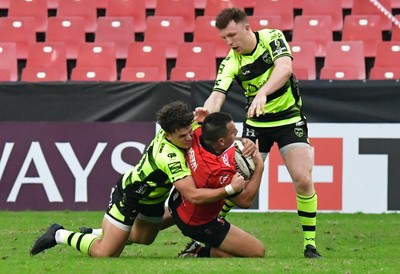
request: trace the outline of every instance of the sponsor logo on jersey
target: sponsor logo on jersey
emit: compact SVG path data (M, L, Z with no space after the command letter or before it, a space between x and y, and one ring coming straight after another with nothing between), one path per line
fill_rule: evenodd
M169 169L172 174L175 174L181 171L182 170L182 166L180 162L172 162L174 163L169 163L168 166Z
M172 158L176 157L176 153L168 153L167 157Z
M221 185L225 185L229 177L229 175L221 175L219 179L220 186Z
M198 166L197 161L196 163L195 153L193 149L194 148L190 148L187 152L187 154L189 158L189 162L192 170L195 171L196 171L196 170Z
M286 45L282 39L276 39L269 43L270 46L272 50L273 56L276 56L281 54L285 52L288 52Z
M225 153L221 156L221 158L223 162L226 166L230 167L230 165L228 155L229 154Z

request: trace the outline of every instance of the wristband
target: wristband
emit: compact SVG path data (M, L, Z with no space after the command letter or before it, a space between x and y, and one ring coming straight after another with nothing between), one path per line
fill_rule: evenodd
M231 184L225 186L225 191L226 191L228 195L232 195L235 194L235 190L233 188Z

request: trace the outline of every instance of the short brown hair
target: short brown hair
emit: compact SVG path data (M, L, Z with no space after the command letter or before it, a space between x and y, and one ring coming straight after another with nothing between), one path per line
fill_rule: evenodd
M193 111L190 111L186 103L179 101L175 101L163 106L157 113L157 121L161 127L164 131L171 134L180 129L190 126L193 121L194 116Z
M233 20L235 23L244 22L248 22L247 15L244 10L237 8L225 8L217 15L216 20L216 28L220 30L225 29L229 23Z

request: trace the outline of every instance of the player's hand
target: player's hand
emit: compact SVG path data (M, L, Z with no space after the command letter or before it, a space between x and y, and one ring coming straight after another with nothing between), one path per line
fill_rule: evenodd
M208 109L204 107L196 107L194 113L194 119L197 123L201 123L203 122L205 118L209 113Z
M258 117L261 115L265 114L265 107L264 109L266 102L266 96L261 94L262 93L258 93L253 100L248 110L247 114L248 118L251 118L255 116Z
M258 150L258 148L254 142L247 138L241 138L241 141L244 147L243 148L242 153L246 158L251 157L254 155L255 155Z
M242 176L238 173L236 173L233 177L231 181L231 185L236 193L242 191L245 185L245 181L243 176Z

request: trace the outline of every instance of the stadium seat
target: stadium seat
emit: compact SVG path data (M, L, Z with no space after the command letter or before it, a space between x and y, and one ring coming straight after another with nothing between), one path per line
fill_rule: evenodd
M383 41L383 42L378 43L377 50L373 67L371 69L370 74L370 79L391 79L396 76L398 80L399 75L400 53L400 41L398 42Z
M299 9L301 10L303 8L304 0L293 0L293 5L294 9Z
M84 21L83 17L49 17L48 24L48 29L46 33L45 42L63 42L66 47L66 53L67 59L77 59L78 50L80 43L85 43L85 38Z
M179 17L149 16L147 19L147 28L144 35L144 42L160 42L166 46L166 50L167 58L175 59L177 55L178 44L184 42L183 18Z
M73 74L75 69L82 69L75 72L74 80L82 80L75 77L82 77L85 75L94 75L93 80L105 79L109 79L111 81L117 81L117 72L115 52L115 45L112 43L100 42L98 43L81 43L79 47L76 63L76 67L72 71ZM105 68L108 72L108 76L105 78ZM95 74L91 74L92 71ZM72 79L72 75L71 73L71 81Z
M393 67L389 68L385 67L373 67L370 72L369 79L372 80L399 80L400 78L400 67Z
M145 5L146 9L150 10L154 10L156 7L157 0L145 0Z
M95 42L112 42L115 44L116 54L116 58L121 59L125 59L127 55L129 44L136 41L135 40L134 23L132 17L98 17L97 28L95 34Z
M31 45L29 49L27 58L26 65L22 72L27 68L31 69L29 75L32 76L34 71L41 72L45 72L45 75L47 75L53 79L53 77L63 81L67 80L67 68L66 49L64 43L50 42L43 43L36 43Z
M108 8L108 4L109 0L96 0L96 8L99 9L106 9Z
M315 48L315 44L311 42L291 42L290 44L293 60L293 68L295 76L299 80L316 80L316 63Z
M59 1L57 11L57 17L84 17L84 26L85 32L94 33L96 29L97 23L97 13L96 0L63 0Z
M214 44L216 49L216 58L225 58L229 51L229 46L225 42L219 35L219 33L215 26L215 16L197 16L195 23L195 27L193 35L193 42L210 42Z
M134 24L134 32L139 33L143 33L146 29L146 11L145 0L109 0L108 5L105 16L112 17L132 17Z
M0 81L17 81L18 79L18 71L17 52L16 43L0 42Z
M21 79L21 81L32 82L39 82L60 81L67 81L68 79L66 71L65 72L63 68L54 67L50 68L51 67L45 68L38 68L36 67L30 68L27 67L22 70Z
M184 32L189 33L193 32L194 28L195 18L195 11L194 4L193 0L158 0L156 4L155 12L155 16L166 17L182 17L183 21L183 25L182 27Z
M239 8L244 8L243 1L241 0L207 0L205 5L204 12L204 16L213 16L215 20L215 16L223 9L226 8L230 8L234 7Z
M254 4L253 15L258 15L265 16L270 15L281 16L282 20L282 31L289 31L293 29L294 21L294 11L293 0L255 0Z
M397 26L393 24L392 28L391 41L400 41L400 27ZM396 15L395 14L395 18L399 21L400 21L400 14Z
M71 76L71 81L106 81L110 82L112 81L116 81L116 79L114 76L114 70L113 72L111 68L106 67L81 68L76 67L72 69Z
M351 9L353 4L353 0L341 0L342 8L343 9Z
M10 4L11 0L0 0L0 9L8 9Z
M171 75L170 80L173 81L191 81L196 80L200 81L211 80L215 80L215 74L210 73L210 72L207 68L193 67L188 68L182 67L173 67L171 71Z
M35 22L33 17L0 17L0 42L12 42L16 43L17 57L19 59L26 59L30 45L36 42L36 37Z
M13 17L33 17L35 20L35 28L36 32L45 32L47 28L48 13L47 0L14 0L10 2L8 10L8 16Z
M344 24L342 34L342 41L362 41L364 44L364 49L365 57L374 57L376 53L376 48L378 43L382 41L382 31L380 27L380 17L376 15L347 15L344 20Z
M164 77L157 67L126 67L122 69L121 74L120 81L133 82L148 82L161 81L165 81L166 79L165 74Z
M324 65L321 70L320 79L327 80L366 80L366 70L364 54L364 44L360 41L334 41L332 42L328 42Z
M244 0L240 1L244 4L242 4L244 8L252 9L254 8L255 0Z
M400 0L391 0L391 5L392 9L400 9Z
M47 0L47 5L48 9L57 9L59 0Z
M214 44L210 43L202 42L194 42L192 43L183 43L178 46L178 50L175 67L180 68L190 68L194 67L205 68L209 71L209 73L214 75L215 79L216 72L216 68L217 64L215 54L215 48Z
M167 81L167 66L166 47L162 43L154 42L137 42L131 44L129 48L125 66L120 73L124 74L124 79L126 75L127 76L132 75L133 70L136 74L136 71L128 68L156 68L158 72L154 77L159 80ZM151 72L146 71L147 74Z
M252 16L248 16L249 23L253 31L255 31L267 28L270 29L282 29L282 20L280 16L274 16L270 15L266 16L254 15Z
M195 9L204 10L206 3L207 0L195 0L193 1L194 3L194 7Z
M319 15L324 15L331 16L332 22L332 31L341 31L343 27L343 16L342 3L339 1L312 0L304 0L302 12L302 15L312 16Z
M390 30L392 25L392 23L390 19L373 4L369 1L361 0L353 0L353 3L351 11L351 15L376 15L380 17L381 19L380 23L382 28L380 29L385 30ZM392 12L391 0L379 0L379 2L388 12Z
M315 44L315 48L316 50L315 55L318 57L324 57L326 53L326 46L328 42L333 41L332 21L330 16L309 16L304 15L300 16L296 16L294 24L293 31L292 42L311 42Z

